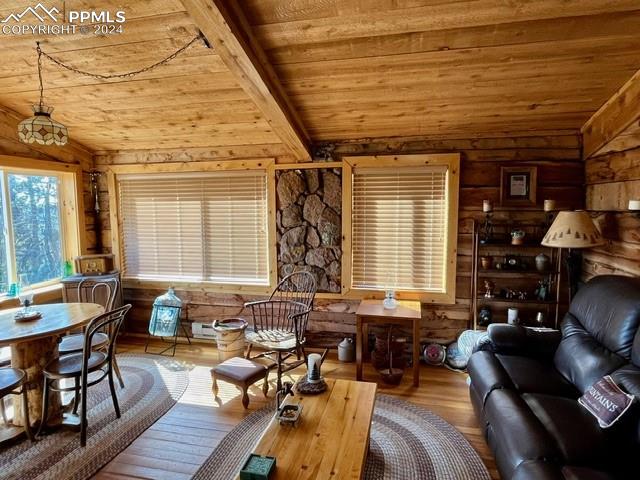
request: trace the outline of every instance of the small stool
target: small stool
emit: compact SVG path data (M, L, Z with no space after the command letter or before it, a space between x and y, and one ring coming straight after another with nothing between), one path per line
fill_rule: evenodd
M241 388L243 393L242 402L244 408L248 408L249 398L247 391L248 387L254 384L259 380L263 379L263 393L266 398L269 388L268 377L270 366L247 359L239 357L235 357L227 360L212 368L211 372L213 383L213 392L216 397L218 392L217 380L223 380L228 382Z

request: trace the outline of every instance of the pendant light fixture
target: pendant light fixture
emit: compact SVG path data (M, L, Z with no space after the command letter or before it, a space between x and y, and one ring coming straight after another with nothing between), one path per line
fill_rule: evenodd
M57 145L62 146L66 144L68 140L68 132L66 127L62 124L54 120L51 115L54 108L44 105L43 100L42 59L42 52L39 41L37 42L38 64L38 72L40 95L39 103L33 106L34 116L24 120L18 125L18 133L20 141L30 144L35 143L46 145Z
M207 48L211 48L202 34L198 32L190 41L167 57L148 66L132 71L114 74L103 74L84 71L69 65L43 51L40 46L40 42L36 42L38 57L38 72L40 92L40 99L38 104L33 106L34 116L24 120L18 125L18 134L21 141L25 143L37 143L45 145L55 144L61 146L68 142L68 131L64 125L54 120L51 116L53 108L43 104L42 56L44 56L54 64L71 72L100 80L121 79L128 79L140 74L145 73L170 62L195 43L202 41Z

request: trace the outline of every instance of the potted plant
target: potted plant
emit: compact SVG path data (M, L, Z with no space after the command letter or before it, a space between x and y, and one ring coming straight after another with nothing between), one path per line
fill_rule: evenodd
M517 229L515 229L511 231L512 245L521 245L524 243L525 233L523 230Z

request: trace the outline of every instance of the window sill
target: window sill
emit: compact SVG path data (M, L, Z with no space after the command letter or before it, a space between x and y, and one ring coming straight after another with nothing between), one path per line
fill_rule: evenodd
M56 303L62 300L62 283L57 283L55 284L34 289L34 304L52 303ZM6 309L18 307L20 304L17 297L10 297L2 296L0 299L0 309Z
M161 289L165 290L172 286L175 290L197 291L219 293L223 293L253 295L269 295L272 291L273 287L266 285L220 284L207 282L169 281L161 280L144 280L129 278L123 278L122 285L124 288L137 289Z

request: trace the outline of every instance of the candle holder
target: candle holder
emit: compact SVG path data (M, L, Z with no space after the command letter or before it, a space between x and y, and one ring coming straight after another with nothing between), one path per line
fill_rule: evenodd
M555 200L551 199L544 199L544 210L546 214L545 227L545 231L549 229L553 222L555 218L556 204Z
M481 227L480 243L487 244L491 242L493 237L493 231L492 212L486 213L484 221Z
M491 243L493 236L493 225L492 221L493 211L493 204L491 200L483 200L483 211L485 214L485 218L480 231L480 243L484 244Z
M637 218L640 219L640 200L638 199L633 199L628 201L628 209L631 213L633 215Z

